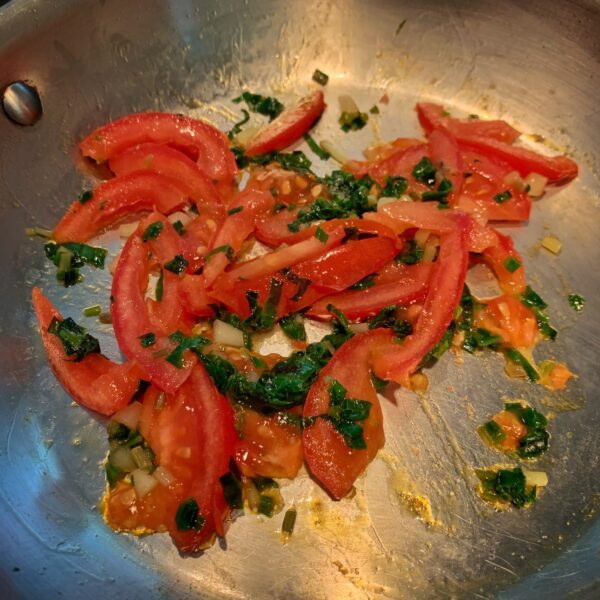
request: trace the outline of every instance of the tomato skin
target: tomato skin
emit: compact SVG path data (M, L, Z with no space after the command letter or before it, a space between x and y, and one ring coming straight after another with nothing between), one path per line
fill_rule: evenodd
M145 297L145 292L148 282L148 276L152 264L148 259L148 247L140 237L147 223L141 223L137 231L127 241L121 253L112 284L112 294L111 315L116 339L122 352L129 358L138 362L146 372L146 378L159 388L168 393L174 393L189 376L194 365L197 361L195 355L187 351L184 356L184 367L178 368L166 361L165 357L156 357L155 352L163 350L174 350L175 344L162 332L158 332L155 344L147 348L141 346L139 337L150 332L155 333L155 324L150 317Z
M356 479L366 468L384 444L383 419L378 398L370 377L370 358L375 348L392 343L393 333L390 329L377 329L356 335L340 347L312 385L306 400L303 414L305 418L326 414L329 406L329 389L332 378L338 381L347 389L347 397L369 401L372 404L368 418L362 423L366 449L349 449L342 436L329 421L319 418L311 425L305 428L303 434L303 445L305 461L312 474L332 497L337 500L346 496L351 490Z
M245 151L246 156L253 156L283 150L306 134L325 109L324 95L320 89L300 99L296 106L286 109L276 118L261 129L250 141Z
M129 174L136 171L153 171L170 178L194 201L200 214L209 214L219 223L225 219L225 207L217 189L211 180L196 163L182 153L164 144L152 143L145 143L128 148L109 160L110 169L118 176Z
M479 136L471 135L461 137L459 141L462 148L479 152L493 160L497 160L509 165L523 177L533 173L537 173L547 178L550 184L565 184L577 177L578 173L578 165L572 160L565 156L546 157L526 148L513 146L503 142Z
M295 478L303 463L302 440L302 435L297 426L293 425L280 423L277 416L266 416L249 409L243 410L240 438L236 443L235 452L236 463L242 474L249 477Z
M98 128L86 137L80 144L81 153L99 162L105 162L130 147L150 142L173 145L177 147L193 147L198 155L197 162L204 172L212 179L220 182L229 183L237 172L237 168L234 155L230 150L226 135L208 123L188 116L156 112L147 112L128 115Z
M198 363L188 379L174 395L166 395L163 408L155 408L159 391L152 386L145 394L140 422L140 432L155 454L157 464L166 469L175 480L167 487L160 484L142 498L137 497L131 486L122 482L109 492L105 504L105 516L111 527L123 531L149 530L158 531L168 530L177 546L183 552L193 552L204 548L212 543L215 534L224 535L224 519L230 510L225 505L219 479L227 470L237 437L235 432L233 412L226 399L219 393L202 365ZM201 530L181 531L176 528L175 515L180 502L190 498L195 498L205 522Z
M245 189L236 196L231 203L232 209L242 207L241 211L231 214L218 229L210 245L210 250L226 245L230 246L234 253L238 252L246 239L253 231L258 221L266 215L268 211L272 209L275 201L272 195L267 192ZM205 266L203 274L207 287L211 285L215 280L225 269L229 262L225 253L219 252L211 256L210 261Z
M450 132L443 128L439 128L432 131L429 136L429 143L431 160L435 166L442 174L447 179L452 183L452 189L448 196L448 203L453 207L456 203L456 197L459 195L463 185L463 163L457 142Z
M327 305L332 304L344 314L350 321L362 321L377 314L382 308L393 305L405 306L423 301L427 295L429 277L432 269L432 263L421 263L413 266L402 265L405 267L395 280L390 278L380 283L379 277L375 285L362 291L355 291L349 290L320 299L311 306L306 314L314 319L330 320L332 316L327 310Z
M376 375L384 379L389 379L408 387L410 375L417 369L421 360L441 339L449 326L462 294L468 263L468 235L470 220L467 215L454 211L444 216L440 220L452 219L455 223L454 229L441 233L439 255L434 265L427 296L413 332L400 346L396 344L376 351L374 358L374 368ZM444 223L439 231L443 231ZM449 210L439 212L449 213Z
M440 105L429 103L417 103L416 108L419 120L426 133L431 133L435 128L444 127L454 135L460 138L461 135L475 135L489 138L508 143L512 143L520 136L520 132L504 121L500 120L458 119L444 115L444 108Z
M110 180L100 185L94 190L92 198L83 204L76 199L53 231L53 238L57 243L70 242L85 242L124 219L142 212L149 212L156 208L160 213L168 214L184 206L188 197L174 181L162 175L148 171L139 171Z
M43 343L51 367L60 383L76 402L88 409L108 417L127 405L136 391L142 372L135 363L116 364L100 354L90 354L78 362L73 362L65 353L62 343L58 337L48 332L48 328L53 318L63 319L60 313L44 295L39 288L33 287L32 299Z

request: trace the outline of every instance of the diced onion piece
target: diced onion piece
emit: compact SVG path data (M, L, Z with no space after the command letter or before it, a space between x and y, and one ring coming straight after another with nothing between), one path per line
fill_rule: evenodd
M424 247L432 231L425 229L420 229L415 233L414 238L415 243L421 248L425 248Z
M215 320L213 324L213 338L215 343L229 346L240 347L244 346L244 341L243 332L229 324L220 320Z
M504 177L503 181L505 185L514 187L518 191L523 193L526 189L527 185L525 181L521 177L518 171L512 171Z
M167 216L167 218L171 224L180 221L184 226L192 220L192 216L185 212L181 211L177 211Z
M126 223L119 226L119 236L122 238L129 238L136 230L138 226L138 222L134 222L132 223Z
M554 254L558 255L562 248L562 243L559 239L552 235L549 235L544 237L541 243L543 247Z
M161 466L158 466L153 473L154 478L163 486L167 487L173 484L175 480L174 476L165 468Z
M142 403L135 401L123 408L113 415L112 419L124 425L133 430L137 428L137 427L142 409Z
M424 248L422 260L427 263L433 263L437 255L437 250L438 244L427 243Z
M153 489L158 483L157 479L146 471L142 469L136 469L131 474L133 485L138 496L139 497L143 497Z
M546 472L540 471L533 471L523 468L522 471L525 476L526 480L526 484L529 486L544 487L548 485L548 476Z
M398 198L394 197L380 197L377 203L378 209L387 204L399 201L408 202L413 202L409 195L404 194Z
M147 453L143 447L140 445L131 449L131 453L132 457L135 462L138 469L142 469L149 470L152 466L152 461Z
M119 446L110 452L108 458L108 462L119 469L124 472L130 472L136 469L137 466L129 448L125 446Z
M235 137L235 141L244 146L257 134L261 127L255 126L245 126Z
M320 144L323 149L330 154L332 158L342 165L347 163L349 160L348 156L339 148L332 143L331 141L327 140L321 140Z
M473 296L480 300L489 300L500 296L502 293L497 279L489 267L481 262L471 267L467 273L466 283Z
M525 178L525 182L529 187L529 192L528 192L531 197L541 197L544 193L545 187L548 181L546 177L537 173L531 173Z
M356 333L360 333L368 331L368 323L354 323L349 325L350 329L356 334Z
M339 104L341 112L356 113L360 112L358 106L355 101L351 96L347 95L340 95L339 98Z

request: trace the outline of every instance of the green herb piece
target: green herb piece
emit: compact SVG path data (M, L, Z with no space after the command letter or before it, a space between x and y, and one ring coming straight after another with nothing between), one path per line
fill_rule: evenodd
M184 257L180 255L176 255L174 258L163 265L165 269L175 274L181 274L185 270L189 263Z
M307 337L303 319L300 313L295 313L283 317L279 323L286 336L294 340L302 341L306 341Z
M365 277L348 288L354 290L364 290L372 287L375 285L376 281L377 274L370 274Z
M186 232L185 227L181 220L176 220L172 225L175 231L181 236L185 235Z
M267 368L267 364L263 359L258 356L254 355L250 355L250 359L253 364L256 368L263 369Z
M505 191L494 196L494 199L497 203L501 204L511 199L512 197L512 193L508 190Z
M81 204L85 204L93 198L93 192L89 190L85 190L87 191L83 191L79 196L78 199Z
M120 469L109 462L106 462L105 468L106 478L110 488L114 488L118 481L124 477L125 473Z
M521 302L526 306L530 308L536 317L540 333L545 337L551 340L555 340L558 332L550 325L548 317L545 312L547 305L543 299L528 285L525 290L521 295Z
M413 177L418 181L432 187L435 185L436 179L436 170L430 158L424 156L415 166L412 171Z
M178 344L174 350L173 350L167 355L166 360L178 368L183 368L184 364L184 351L189 350L199 353L202 347L210 343L210 340L201 336L185 336L182 332L177 331L169 335L170 340Z
M315 69L312 76L313 81L323 86L327 85L329 78L329 76L323 72L318 69Z
M107 426L108 441L117 441L121 442L127 440L130 434L130 429L126 426L114 420L110 420Z
M267 490L279 487L278 483L273 479L268 477L259 476L251 479L252 481L257 490L257 491L261 492Z
M426 354L424 358L421 360L420 367L432 367L450 348L456 327L456 322L452 321L442 338L430 352Z
M265 165L275 162L279 163L284 170L295 171L302 173L310 172L310 168L313 164L302 151L294 151L290 153L273 152L257 156L247 157L242 155L237 160L238 167L243 168L250 164Z
M284 105L280 101L273 97L263 96L259 94L254 94L246 91L232 101L235 103L239 103L243 100L251 112L258 113L269 117L271 121L277 117L284 109Z
M52 261L57 268L56 278L66 287L76 284L84 279L78 270L86 264L97 268L104 269L105 260L108 253L106 249L73 242L66 242L60 246L52 241L44 245L44 251L48 259Z
M389 383L389 381L384 379L380 378L373 373L371 373L371 380L375 388L376 392L380 393L383 392Z
M268 517L272 517L274 510L274 501L272 497L267 495L260 495L257 510L258 513L264 515Z
M511 257L507 258L503 263L503 265L508 272L513 273L518 269L521 267L521 262L517 259L516 258L511 256Z
M249 317L243 322L247 327L254 331L264 331L272 328L275 323L277 309L281 296L283 281L273 276L270 282L269 293L263 308L258 301L258 292L251 290L246 291L246 296L251 313Z
M147 348L155 344L156 342L156 337L155 333L151 332L150 332L143 335L139 336L140 344L143 348Z
M372 187L376 184L368 175L360 179L355 179L351 173L337 169L323 179L329 192L330 199L318 198L307 208L300 209L297 219L288 225L288 229L293 232L299 231L300 225L310 223L317 220L328 220L342 218L360 217L366 212L375 210L376 206L371 205L368 198Z
M155 289L155 298L158 302L162 301L163 296L164 292L164 273L162 269L161 268L157 281Z
M250 117L249 112L243 108L241 111L243 114L243 118L239 121L234 124L232 128L227 134L228 137L231 141L237 135L241 132L243 125L249 121Z
M79 362L89 354L96 353L100 353L100 346L98 340L86 332L86 330L69 317L63 320L61 320L54 316L48 328L48 332L57 336L61 341L66 355L75 357L73 362Z
M281 272L287 280L294 284L298 286L297 290L291 298L292 301L296 302L300 300L303 296L312 282L310 279L300 277L288 268L284 268Z
M546 303L530 286L527 286L525 290L521 296L521 301L527 306L531 308L536 308L542 310L546 309L548 305Z
M85 317L93 317L98 316L101 314L102 310L100 305L97 304L84 308L82 312Z
M179 504L175 517L176 526L179 531L188 531L193 530L198 531L204 526L205 520L201 514L197 501L193 498L189 498Z
M570 305L576 312L581 312L584 306L585 302L585 298L581 295L574 293L570 293L572 294L568 294L567 298Z
M496 421L490 420L483 425L480 429L480 433L486 438L494 445L498 445L506 439L506 435Z
M406 192L408 185L407 181L404 177L398 176L396 177L387 177L386 184L384 188L382 189L381 194L382 197L392 197L399 198Z
M398 307L397 304L382 308L369 322L368 329L373 329L379 327L394 329L395 336L399 339L403 339L412 333L412 327L408 321L397 319L396 313L397 314Z
M242 206L237 206L227 211L227 214L231 216L232 215L240 212L243 211L244 207Z
M396 263L402 263L411 265L418 263L423 259L424 249L420 247L414 239L406 241L401 252L394 259Z
M144 231L141 236L141 239L145 242L150 241L148 240L156 239L162 231L164 226L162 221L157 221L150 224Z
M549 435L547 431L547 420L545 416L530 406L525 406L520 403L505 403L504 410L511 412L527 427L527 433L519 441L519 446L516 452L520 458L527 459L536 457L541 455L548 449Z
M379 114L380 112L380 110L378 106L377 105L373 105L369 110L369 113L374 114Z
M538 381L540 377L538 372L531 364L523 355L523 354L514 348L508 348L505 350L505 354L509 360L522 368L530 381L534 382Z
M463 344L463 348L469 353L473 353L478 349L488 348L488 347L496 349L501 344L502 340L500 336L492 334L487 329L481 328L477 328L470 331L465 337Z
M329 234L323 229L319 226L318 225L315 231L314 236L314 237L322 243L325 244L329 238Z
M525 476L521 468L517 467L513 469L500 469L496 471L488 470L476 470L476 474L480 480L483 492L484 499L493 502L500 500L511 504L517 508L522 508L536 500L537 492L537 488L535 487L528 489Z
M284 534L288 535L292 535L295 525L297 517L297 512L295 508L291 508L286 511L283 521L281 529Z
M444 204L447 203L447 196L453 190L452 182L446 178L443 178L439 184L437 190L423 193L421 197L423 201L429 201L438 200L439 202Z
M243 509L242 484L240 478L230 470L224 475L220 477L220 483L223 490L224 497L229 507L233 509Z
M338 120L341 127L342 131L346 132L359 130L366 126L369 118L369 114L358 111L350 112L343 111Z
M363 427L356 422L367 420L372 405L369 401L346 398L347 390L339 381L333 380L330 385L329 390L330 399L328 411L323 417L328 419L339 433L341 433L347 446L352 449L366 449L366 444L363 434Z
M314 139L310 134L305 134L304 138L312 152L313 152L322 160L327 160L331 157L330 153L323 149Z
M51 239L53 232L49 229L38 227L25 227L25 232L28 237L41 237L47 239Z
M205 257L205 263L208 263L212 257L219 253L224 253L228 260L231 261L234 256L234 249L228 244L223 245L213 249L208 252Z

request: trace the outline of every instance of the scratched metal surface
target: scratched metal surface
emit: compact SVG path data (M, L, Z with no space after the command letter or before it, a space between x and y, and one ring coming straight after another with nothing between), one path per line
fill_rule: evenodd
M0 269L4 301L0 316L0 596L4 598L105 597L108 593L120 598L361 598L502 597L598 597L600 526L594 517L600 493L598 393L600 248L596 238L600 219L598 152L600 148L599 63L600 4L581 0L569 2L418 2L232 2L133 0L68 1L15 0L0 9L0 87L16 79L32 80L41 91L45 115L33 129L19 128L0 116ZM229 101L242 87L290 98L307 90L314 67L331 74L327 97L330 107L316 136L334 139L354 158L368 142L418 132L412 107L417 97L443 102L454 111L507 118L525 132L545 136L525 141L546 151L568 150L581 164L581 177L570 187L535 204L529 227L510 229L526 261L531 282L550 304L550 317L561 333L555 345L542 344L538 354L565 360L579 376L564 394L506 379L500 358L465 358L463 365L446 355L430 373L431 391L424 399L400 390L384 404L388 445L357 485L356 497L335 504L305 475L282 489L285 501L298 507L299 518L292 542L282 546L278 536L282 515L270 520L245 515L232 525L225 547L217 545L200 557L181 558L165 535L139 539L110 532L96 508L104 487L99 464L107 451L102 421L72 404L51 373L35 330L29 296L32 284L41 285L64 312L78 318L82 306L95 302L108 305L108 273L86 271L86 283L68 294L56 287L39 243L23 236L25 225L51 226L90 178L79 167L74 143L94 126L133 110L163 109L203 116L228 129L237 109ZM522 398L551 415L552 448L538 466L549 473L550 486L531 512L493 513L476 498L471 467L494 464L500 458L481 444L474 428L499 409L503 398ZM335 125L337 95L349 91L365 109L387 91L391 103L364 131L344 137ZM436 523L429 528L406 509L397 490L428 496ZM558 235L565 245L558 258L540 249L539 240L548 232ZM89 323L110 357L117 357L109 327ZM588 299L583 313L577 317L565 301L568 292L578 292ZM111 238L106 240L113 256L119 241Z

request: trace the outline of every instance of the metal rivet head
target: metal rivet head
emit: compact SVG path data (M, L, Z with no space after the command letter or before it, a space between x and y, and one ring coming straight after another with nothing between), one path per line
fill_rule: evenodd
M36 88L21 81L10 83L4 90L2 96L3 107L6 114L11 120L20 125L32 125L36 123L42 115L42 107L40 97Z

